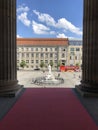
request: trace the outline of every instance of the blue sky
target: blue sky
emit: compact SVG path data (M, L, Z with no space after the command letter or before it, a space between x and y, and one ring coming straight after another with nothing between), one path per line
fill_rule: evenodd
M65 37L72 39L82 39L83 18L83 0L17 0L17 37L28 38L67 38Z

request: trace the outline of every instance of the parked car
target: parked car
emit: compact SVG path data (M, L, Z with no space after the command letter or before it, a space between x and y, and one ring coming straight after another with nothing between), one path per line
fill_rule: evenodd
M33 70L38 70L36 71L40 70L40 68L36 68Z

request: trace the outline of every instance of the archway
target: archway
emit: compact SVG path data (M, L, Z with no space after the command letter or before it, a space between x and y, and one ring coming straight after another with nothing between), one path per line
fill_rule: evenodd
M20 87L22 86L18 85L16 69L16 0L1 0L0 3L0 14L1 18L0 23L0 95L10 95L10 94L14 95L22 88ZM97 95L98 91L98 66L97 68L98 64L97 57L98 59L98 45L97 41L98 27L97 23L98 21L97 17L98 13L98 0L84 0L84 10L83 29L83 73L81 84L78 86L76 86L77 90L79 90L84 96L84 94L93 95Z

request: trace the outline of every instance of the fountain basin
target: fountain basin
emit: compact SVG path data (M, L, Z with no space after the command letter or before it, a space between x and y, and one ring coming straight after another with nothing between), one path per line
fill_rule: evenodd
M46 79L46 77L39 77L37 78L31 82L37 85L58 85L64 83L64 79L59 77L60 78L56 77L53 79L52 78Z
M48 67L48 71L49 70L47 74L45 76L36 78L35 81L33 78L32 83L33 83L37 85L58 85L64 83L64 79L59 77L55 77L51 71L51 67L49 63ZM60 76L60 75L59 74L59 76Z

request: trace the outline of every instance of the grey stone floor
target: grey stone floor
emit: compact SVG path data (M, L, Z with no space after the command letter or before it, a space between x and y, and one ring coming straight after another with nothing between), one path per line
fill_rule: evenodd
M32 83L32 79L36 79L38 77L44 76L48 73L47 70L44 74L42 71L32 71L20 70L18 71L17 72L17 78L19 82L19 84L24 85L25 88L39 88L43 87L52 88L50 87L54 88L58 88L56 87L61 88L73 88L76 86L74 85L80 84L81 76L81 72L59 72L54 71L52 72L54 76L55 76L59 75L57 74L60 73L60 78L61 76L64 80L64 83L59 85L54 86L52 85L53 86L45 85L41 85L43 86L36 85Z

